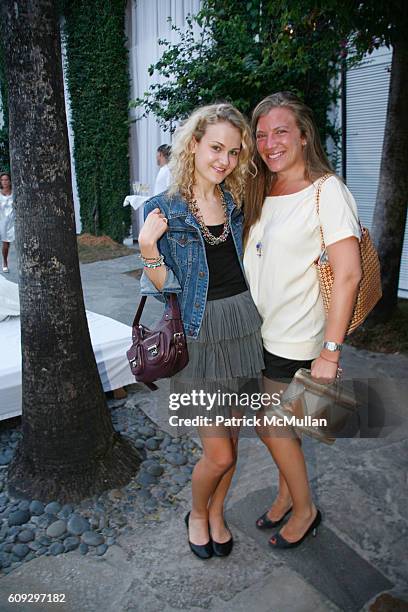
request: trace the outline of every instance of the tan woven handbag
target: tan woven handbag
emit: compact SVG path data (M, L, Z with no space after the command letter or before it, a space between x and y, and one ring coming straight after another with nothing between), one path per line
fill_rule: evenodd
M347 335L351 334L359 325L361 325L382 296L381 280L379 259L367 228L363 227L359 221L361 230L360 248L362 276L356 301L352 317L347 331ZM327 316L329 308L334 277L327 255L322 226L320 225L321 247L321 254L315 265L318 274L323 302L325 310ZM317 213L320 221L319 209L320 207L320 198L321 188L324 182L333 175L327 173L318 182L315 196Z

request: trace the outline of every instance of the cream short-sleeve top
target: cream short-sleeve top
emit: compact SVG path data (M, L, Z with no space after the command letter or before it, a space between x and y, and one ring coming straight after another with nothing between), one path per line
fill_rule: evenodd
M325 315L317 274L314 264L321 252L319 221L316 209L316 182L295 194L265 197L260 220L251 228L244 254L244 266L253 299L263 320L262 335L265 349L269 352L288 359L307 360L316 358L320 353L324 337ZM320 218L326 246L352 236L360 238L360 230L355 200L346 186L333 175L323 183L320 198Z

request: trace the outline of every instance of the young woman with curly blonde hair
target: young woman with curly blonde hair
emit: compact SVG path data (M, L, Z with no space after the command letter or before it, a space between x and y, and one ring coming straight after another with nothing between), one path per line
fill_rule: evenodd
M159 296L171 292L178 294L190 358L188 366L171 379L171 392L205 391L213 393L219 391L239 393L247 382L258 377L263 367L263 359L259 317L247 287L242 268L242 218L241 203L252 148L249 127L240 112L231 105L224 103L198 108L175 133L170 163L174 183L168 191L151 199L145 206L145 222L138 239L145 266L142 278L142 294ZM190 548L199 558L207 559L213 555L226 556L231 552L233 539L223 517L223 504L235 469L237 432L224 425L209 425L198 428L204 451L192 474L192 510L186 517ZM191 415L202 413L211 418L215 414L229 412L230 407L218 406L212 408L191 406Z

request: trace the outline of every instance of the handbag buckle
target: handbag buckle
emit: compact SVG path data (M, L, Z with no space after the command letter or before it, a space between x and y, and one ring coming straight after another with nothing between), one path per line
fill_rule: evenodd
M147 347L147 349L151 354L153 356L157 356L158 352L157 346L155 343L154 345Z
M174 343L175 343L177 350L178 348L178 353L180 354L182 348L184 343L184 334L181 332L177 332L173 334Z

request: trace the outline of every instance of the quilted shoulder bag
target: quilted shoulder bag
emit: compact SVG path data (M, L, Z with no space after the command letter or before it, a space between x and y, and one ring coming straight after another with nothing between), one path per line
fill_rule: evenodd
M184 368L187 364L189 359L187 345L178 301L176 293L170 293L167 302L162 318L155 329L150 329L139 323L146 300L146 296L142 297L132 325L132 345L127 352L127 356L131 370L137 381L146 384L151 391L157 389L154 381L172 376Z
M361 260L362 276L354 309L347 331L347 335L351 334L358 326L362 324L368 315L378 302L382 296L380 265L377 253L370 236L367 228L362 226L359 220L361 231L361 238L359 243ZM333 272L328 260L322 227L320 223L321 250L321 254L318 260L314 262L317 272L320 284L321 293L325 310L327 316L329 309L334 278ZM327 173L318 181L315 198L317 212L319 219L320 198L321 188L324 182L333 175Z

